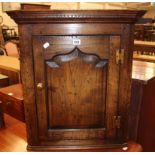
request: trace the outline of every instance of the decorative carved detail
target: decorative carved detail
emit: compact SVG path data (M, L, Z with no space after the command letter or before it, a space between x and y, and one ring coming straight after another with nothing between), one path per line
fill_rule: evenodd
M18 23L55 23L60 22L58 23L68 22L72 23L76 21L77 22L81 22L89 23L93 21L93 22L106 23L132 23L134 22L145 13L145 11L129 10L103 10L96 10L98 11L92 10L66 10L64 11L60 10L58 11L50 10L42 11L7 11L7 14L12 18Z
M100 68L106 65L108 61L107 60L103 60L99 58L100 57L94 54L87 54L82 52L79 48L75 47L72 51L66 54L62 54L54 56L51 60L46 61L46 65L47 63L50 67L55 68L59 68L62 63L70 61L79 57L80 58L84 61L88 63L92 63L96 64L96 67L99 68Z

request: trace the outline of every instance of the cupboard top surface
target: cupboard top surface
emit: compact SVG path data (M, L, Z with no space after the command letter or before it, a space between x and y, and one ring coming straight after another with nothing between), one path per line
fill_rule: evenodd
M145 14L146 11L142 10L51 10L31 11L25 11L19 10L17 11L8 11L7 14L12 18L19 24L24 24L31 23L29 24L40 23L75 23L73 22L82 23L89 23L93 22L98 23L135 23L141 16Z

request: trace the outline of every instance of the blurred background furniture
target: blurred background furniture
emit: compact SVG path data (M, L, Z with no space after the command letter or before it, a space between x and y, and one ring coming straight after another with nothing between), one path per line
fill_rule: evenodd
M9 80L8 76L1 74L0 75L0 88L4 87L9 85Z
M3 55L7 55L6 52L5 48L3 47L5 46L0 45L0 56Z
M155 41L155 6L149 6L147 9L147 13L145 14L141 20L141 22L136 23L135 28L135 40L148 41Z
M2 31L2 26L0 26L0 46L4 44L4 39Z
M154 135L155 129L155 63L148 62L142 61L133 61L132 82L132 96L131 100L130 117L131 115L129 122L130 139L131 139L142 145L144 151L155 151L155 133Z
M12 41L8 41L4 43L5 51L6 49L6 54L11 57L14 57L19 58L19 51L18 47L16 43Z
M17 85L12 85L4 88L0 88L0 102L2 102L3 106L4 112L17 119L21 121L25 122L24 108L23 99L23 92L22 85L20 84L15 84Z
M18 58L16 58L8 56L0 56L0 74L3 74L8 76L9 78L9 85L14 84L16 84L21 82L20 79L20 63Z
M136 24L135 27L135 34L134 32L135 36L135 40L148 41L155 41L154 38L155 40L155 27L154 23L150 23L148 24Z
M145 41L139 41L135 40L134 43L134 48L133 59L135 60L146 61L155 62L155 42Z
M10 27L6 25L2 25L1 28L2 26L2 32L5 43L7 41L15 40L19 40L19 38L17 34L16 29L14 27Z
M0 102L0 128L1 128L5 127L4 116L3 109L3 105L1 101Z
M135 25L134 38L136 40L144 40L144 25L142 24L137 24Z

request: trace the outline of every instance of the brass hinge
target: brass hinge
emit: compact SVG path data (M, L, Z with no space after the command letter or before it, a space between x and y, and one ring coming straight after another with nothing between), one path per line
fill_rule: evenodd
M121 116L114 116L113 119L113 126L114 128L118 128L118 130L121 126Z
M124 62L124 49L119 50L118 48L116 51L116 63L119 64L119 61L122 65Z

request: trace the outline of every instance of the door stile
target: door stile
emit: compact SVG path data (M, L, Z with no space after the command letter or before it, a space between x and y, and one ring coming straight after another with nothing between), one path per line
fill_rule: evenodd
M33 39L33 43L34 61L35 79L35 84L36 94L37 98L36 96L37 111L38 119L39 133L39 137L42 139L46 139L47 135L48 135L47 130L48 132L47 118L46 113L47 115L47 107L46 102L47 104L46 97L46 91L45 74L46 76L45 72L43 52L43 44L40 37L34 37Z
M108 73L107 86L107 90L106 107L106 129L107 133L106 134L107 138L114 139L116 138L116 128L113 122L114 122L114 117L117 116L118 100L119 80L119 66L116 62L116 50L120 49L120 36L110 36L110 40L109 59Z

